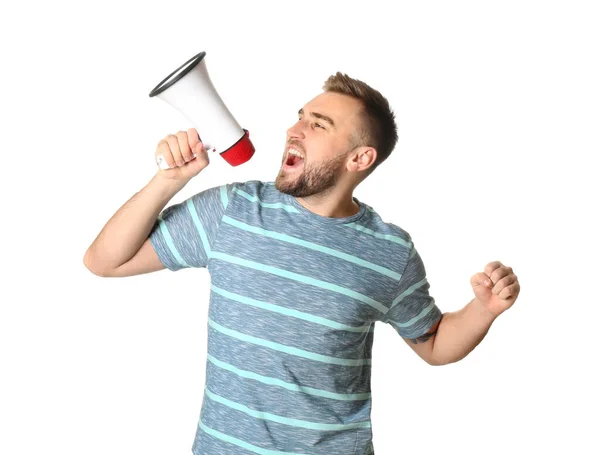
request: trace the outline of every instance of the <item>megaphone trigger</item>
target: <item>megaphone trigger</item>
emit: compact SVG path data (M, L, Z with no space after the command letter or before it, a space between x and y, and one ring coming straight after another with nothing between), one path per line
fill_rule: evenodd
M162 156L163 155L159 155L157 158L157 164L159 167L159 168L164 170L169 169L169 167L167 163Z

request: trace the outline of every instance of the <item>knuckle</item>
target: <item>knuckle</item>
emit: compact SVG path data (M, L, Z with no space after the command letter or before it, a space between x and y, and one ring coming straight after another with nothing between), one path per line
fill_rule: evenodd
M178 148L178 142L176 137L172 135L171 135L167 137L166 142L172 150L173 149Z
M166 144L161 150L161 152L165 159L170 158L172 155L170 147L169 148Z
M163 152L168 152L170 151L169 144L165 141L161 141L158 146L157 148L160 152L165 153Z

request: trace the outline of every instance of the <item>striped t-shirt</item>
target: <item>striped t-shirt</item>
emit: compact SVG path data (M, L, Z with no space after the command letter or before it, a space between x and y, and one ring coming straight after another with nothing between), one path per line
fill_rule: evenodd
M384 222L372 208L355 198L360 207L357 214L344 218L323 217L307 210L293 197L277 190L272 182L248 181L232 183L210 188L163 210L149 237L162 263L172 271L190 267L207 267L211 284L208 318L206 377L202 406L192 452L196 455L285 455L290 454L359 455L374 453L370 418L371 404L370 378L372 345L376 320L390 323L402 338L415 338L427 332L442 315L430 294L423 263L408 233L396 225Z

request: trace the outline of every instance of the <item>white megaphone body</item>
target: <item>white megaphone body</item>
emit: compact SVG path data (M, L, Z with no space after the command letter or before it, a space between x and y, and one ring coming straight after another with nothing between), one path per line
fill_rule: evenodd
M206 150L212 150L218 152L230 165L235 166L245 163L253 156L255 149L249 138L249 132L241 127L228 109L215 89L208 74L204 57L207 52L200 52L174 71L156 86L150 93L150 97L156 96L169 104L182 113L197 129ZM159 156L157 164L163 169L168 169L168 164Z

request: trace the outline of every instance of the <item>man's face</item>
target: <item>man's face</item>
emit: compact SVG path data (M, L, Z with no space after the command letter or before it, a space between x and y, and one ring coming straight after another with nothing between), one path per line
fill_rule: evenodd
M274 184L278 190L296 197L306 197L323 192L333 187L342 175L348 154L355 148L354 140L360 120L361 103L357 100L342 94L326 92L313 99L299 111L299 120L287 132L287 139L282 161L282 166ZM291 156L298 153L303 158Z

